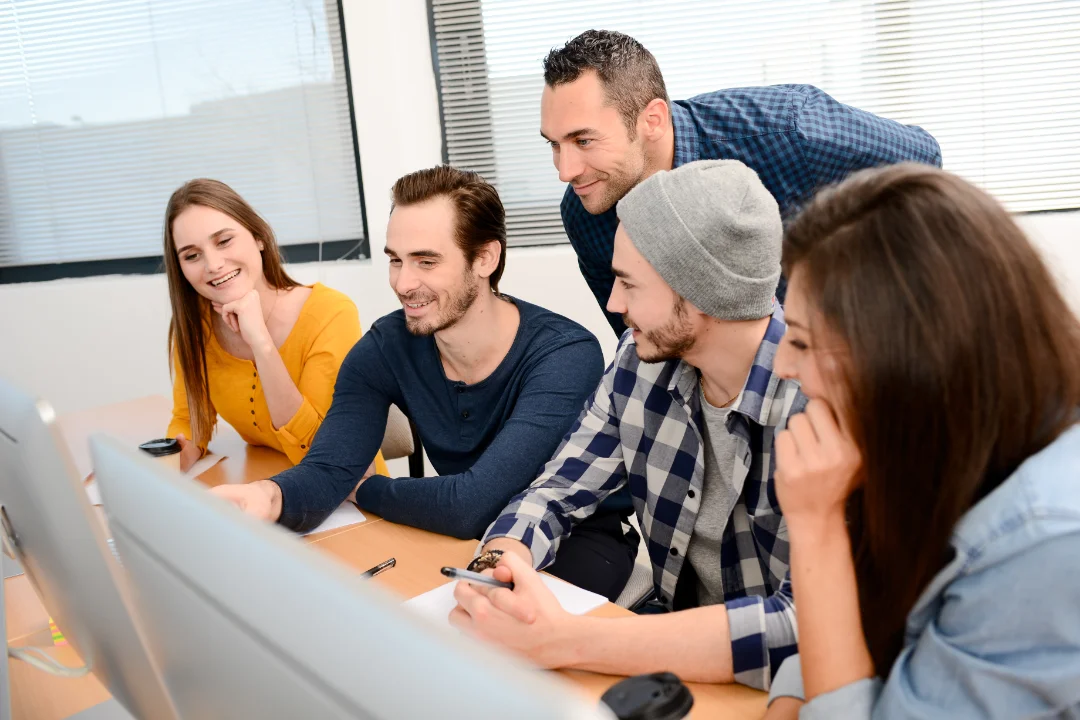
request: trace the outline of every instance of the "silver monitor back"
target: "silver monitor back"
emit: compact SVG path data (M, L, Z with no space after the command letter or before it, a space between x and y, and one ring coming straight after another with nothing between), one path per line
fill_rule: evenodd
M128 711L140 718L175 718L164 688L156 674L128 606L125 576L108 547L104 530L87 498L56 425L53 409L0 378L0 503L3 507L2 521L15 553L47 611L93 673Z
M413 616L387 593L279 527L256 520L187 479L107 437L96 436L90 440L94 466L120 556L131 575L136 605L145 625L149 646L180 714L186 718L368 718L565 720L611 718L610 713L582 700L576 691L508 656Z

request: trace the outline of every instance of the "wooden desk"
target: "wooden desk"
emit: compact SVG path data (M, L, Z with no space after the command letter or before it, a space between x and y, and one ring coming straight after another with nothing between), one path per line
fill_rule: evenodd
M397 567L376 577L375 582L404 598L414 597L446 582L438 570L445 565L463 566L472 556L476 544L388 522L367 512L365 523L310 536L304 540L360 572L392 556L397 559ZM49 720L64 718L108 699L109 693L92 674L78 679L61 679L42 673L16 660L9 660L13 717L17 719ZM85 440L94 432L104 432L134 444L164 434L172 404L164 397L156 396L65 416L58 423L79 468L89 467ZM272 475L290 465L284 456L269 449L248 446L229 426L223 425L209 447L226 458L198 478L208 485L251 481ZM9 644L50 645L48 616L24 575L5 580L7 633ZM692 718L744 719L763 716L766 695L742 686L694 684L689 684L696 700ZM620 677L577 671L559 671L564 678L578 686L588 697L597 698ZM630 613L610 602L590 614L605 617L624 617ZM68 646L53 649L56 658L71 665L81 664L75 652Z

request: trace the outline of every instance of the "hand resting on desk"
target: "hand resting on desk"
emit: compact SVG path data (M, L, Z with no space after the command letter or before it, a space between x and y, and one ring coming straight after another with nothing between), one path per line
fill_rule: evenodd
M271 522L276 522L281 514L282 499L280 487L271 480L260 480L249 483L219 485L210 489L210 492L231 502L246 513Z
M186 438L181 432L175 439L180 446L179 461L179 468L182 473L186 473L204 454L203 449L199 447L196 443Z

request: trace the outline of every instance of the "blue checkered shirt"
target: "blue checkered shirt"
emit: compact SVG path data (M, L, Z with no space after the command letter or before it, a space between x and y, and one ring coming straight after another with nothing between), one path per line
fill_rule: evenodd
M703 496L705 465L697 369L680 360L657 363L641 363L631 333L622 336L615 359L557 452L531 487L515 497L488 530L483 542L504 536L519 540L530 548L535 567L544 568L554 561L560 542L571 533L572 525L589 517L605 498L628 484L653 570L654 587L670 609ZM782 379L772 371L774 354L786 328L778 303L737 404L728 419L728 429L738 440L733 479L739 497L726 524L721 543L723 592L728 613L736 682L767 690L773 673L787 657L797 652L796 626L790 581L787 532L774 491L773 434L784 427L790 415L805 409L806 399L795 382Z
M941 167L941 151L935 138L921 128L904 125L840 103L812 85L779 85L722 90L671 103L675 140L673 167L704 159L737 159L756 171L766 188L773 194L784 216L788 217L819 188L841 180L854 170L912 160ZM618 222L614 207L601 215L589 215L569 185L560 206L565 231L579 258L579 268L617 335L627 329L620 316L605 311L615 278L611 270L614 236Z

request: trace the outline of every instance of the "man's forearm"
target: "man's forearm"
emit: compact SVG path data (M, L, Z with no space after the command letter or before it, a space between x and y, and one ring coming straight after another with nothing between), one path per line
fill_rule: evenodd
M729 683L734 681L730 635L726 608L722 604L665 614L636 616L614 619L584 616L572 618L575 624L573 645L568 650L567 667L615 675L632 675L664 671L673 672L685 681L717 683Z

